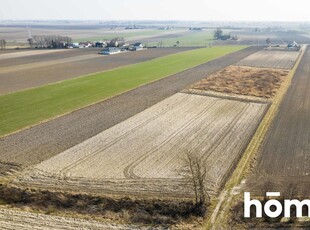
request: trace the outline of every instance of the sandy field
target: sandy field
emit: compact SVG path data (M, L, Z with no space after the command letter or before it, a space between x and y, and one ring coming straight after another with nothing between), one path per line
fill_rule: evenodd
M144 111L85 141L25 171L24 175L20 178L18 183L47 188L53 188L58 187L62 189L68 188L81 190L103 192L107 191L126 194L159 194L166 195L177 194L187 197L191 193L188 189L188 185L180 173L183 154L187 149L198 153L202 161L205 161L208 167L208 188L214 193L223 183L238 160L260 121L266 109L267 104L243 102L209 97L182 93L178 93Z

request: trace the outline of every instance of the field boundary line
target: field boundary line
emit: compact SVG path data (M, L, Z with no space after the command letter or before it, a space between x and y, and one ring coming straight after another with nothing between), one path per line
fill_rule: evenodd
M263 98L249 96L234 94L228 94L214 91L208 90L208 91L192 89L187 89L189 90L185 90L181 91L181 93L192 94L196 95L205 96L222 99L232 100L241 102L245 102L263 104L271 104L272 102L272 100L265 99Z
M287 76L278 91L270 106L251 140L235 170L229 180L226 184L224 189L221 193L219 197L220 202L218 202L214 211L211 215L211 218L209 218L204 226L208 229L210 228L215 229L221 229L221 224L226 223L227 212L225 213L229 207L232 200L234 187L238 185L241 181L249 169L249 164L251 159L258 153L269 128L274 119L279 111L279 107L287 91L291 84L293 78L301 60L307 48L306 44L302 49L302 51L297 60L293 68Z

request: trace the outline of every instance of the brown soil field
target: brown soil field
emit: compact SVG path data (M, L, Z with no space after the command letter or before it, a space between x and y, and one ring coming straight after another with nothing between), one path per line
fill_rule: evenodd
M249 96L261 97L266 98L272 98L283 81L284 77L290 72L286 70L268 69L248 67L230 66L213 74L191 86L191 89L196 90L216 91L217 92L239 94Z
M0 71L2 67L10 67L33 63L49 61L54 60L56 60L60 58L68 58L92 54L98 54L101 49L102 48L93 48L81 49L75 48L77 49L66 49L58 50L55 52L50 52L46 53L45 51L49 51L50 50L40 49L21 49L10 53L10 54L17 53L25 53L25 52L29 54L29 51L36 51L36 55L31 55L27 57L18 57L18 55L12 59L5 59L1 60L0 65ZM0 57L2 56L0 52Z
M43 50L29 50L22 52L16 52L4 53L0 55L0 59L1 61L4 60L9 59L22 57L26 57L30 56L46 54L58 52L64 52L69 50L61 49L55 49L45 50L41 49Z
M29 88L73 78L88 74L107 70L123 66L137 63L172 54L188 50L193 48L159 48L135 52L126 52L119 54L106 56L97 54L99 49L74 49L73 51L59 52L57 54L50 54L52 58L48 57L49 55L30 56L24 59L27 59L26 63L20 59L10 59L10 66L0 66L0 94L4 94ZM44 60L38 62L38 58ZM18 65L14 65L14 63L19 63Z
M230 54L196 67L130 91L123 94L55 119L0 139L0 173L5 173L13 169L18 169L26 167L30 165L39 163L66 150L71 147L78 144L95 135L121 122L174 94L200 80L206 76L237 62L260 49L259 47L251 47L246 49Z
M285 194L289 191L296 195L300 195L308 197L310 194L309 190L310 180L310 148L309 143L310 139L310 121L309 117L310 111L310 70L309 66L310 60L310 50L308 46L293 79L290 87L283 100L278 113L265 139L257 160L257 165L254 169L253 175L249 179L247 183L247 190L255 192L259 195L265 195L261 193L266 190L281 192Z
M288 69L292 69L300 54L300 52L296 51L272 51L264 50L259 52L258 52L244 59L237 63L237 65L242 66L260 67L265 68L273 68Z
M121 229L135 229L133 228L142 229L150 229L145 227L130 225L125 225L113 223L104 223L96 221L85 220L76 218L63 217L52 215L48 215L36 213L32 213L24 211L20 211L4 207L0 207L0 223L1 229L12 230L23 230L27 229L46 230L50 229L59 230L74 230L78 229L99 230L107 229L105 230Z
M190 150L196 152L202 161L206 162L207 168L207 187L211 194L216 194L226 180L238 161L261 120L268 106L263 103L251 103L183 93L178 93L161 102L83 142L37 165L26 170L15 183L32 187L91 192L105 194L114 193L128 195L186 197L193 195L188 183L180 173L183 162L182 158L185 151Z

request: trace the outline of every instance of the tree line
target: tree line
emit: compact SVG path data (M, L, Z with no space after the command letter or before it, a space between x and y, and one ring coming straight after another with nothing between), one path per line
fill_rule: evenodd
M71 45L72 43L72 39L71 37L55 35L36 35L31 38L28 38L27 40L31 48L35 47L36 48L65 48Z
M222 29L218 28L214 31L214 39L217 40L230 40L228 39L234 40L238 40L238 39L237 35L225 34L224 33Z

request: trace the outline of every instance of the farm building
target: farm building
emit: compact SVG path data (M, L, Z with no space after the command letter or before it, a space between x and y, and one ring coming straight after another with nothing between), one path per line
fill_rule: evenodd
M92 43L90 42L80 42L78 46L80 47L78 48L88 48L92 46Z
M300 46L297 42L293 41L292 43L287 45L287 48L291 50L300 50Z
M102 49L100 52L100 54L108 55L112 54L116 54L121 52L121 50L115 47L109 47Z
M138 42L134 44L128 49L132 51L142 50L144 47L142 43L140 42Z

